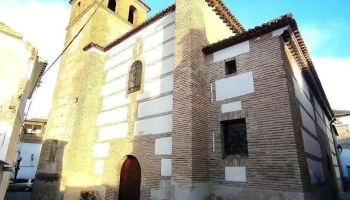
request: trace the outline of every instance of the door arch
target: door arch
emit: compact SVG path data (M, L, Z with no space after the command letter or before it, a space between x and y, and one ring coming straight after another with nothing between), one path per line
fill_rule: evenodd
M120 176L119 195L118 200L140 200L141 175L141 168L139 163L136 157L128 155L122 166Z

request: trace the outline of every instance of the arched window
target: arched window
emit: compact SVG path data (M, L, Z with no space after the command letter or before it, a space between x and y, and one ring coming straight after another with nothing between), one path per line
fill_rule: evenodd
M128 20L131 24L137 24L137 9L133 6L131 5L129 9L129 13Z
M116 11L116 0L109 0L108 4L108 8L114 12Z
M138 91L141 89L142 71L142 63L141 61L137 61L133 63L129 72L128 90L128 94Z

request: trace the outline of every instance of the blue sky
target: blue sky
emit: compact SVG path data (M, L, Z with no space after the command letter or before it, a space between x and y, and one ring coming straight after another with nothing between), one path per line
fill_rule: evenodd
M261 0L222 0L243 25L247 29L259 25L288 12L291 12L296 19L299 27L308 44L316 45L309 49L313 56L328 56L344 58L350 57L350 1L346 0ZM153 9L149 14L149 16L153 15L174 2L174 0L142 0L146 3ZM317 37L318 41L314 41Z
M350 7L350 0L233 0L223 0L224 2L243 25L247 29L261 24L286 13L291 12L297 20L299 28L311 54L315 66L330 103L333 109L345 109L350 110L350 36L350 12L348 11ZM23 35L24 39L28 41L38 48L40 56L48 60L50 65L60 53L64 44L65 32L68 22L71 8L68 0L0 0L0 21L4 22ZM57 63L42 79L42 84L34 96L31 108L30 117L46 117L49 113L50 107L59 65ZM167 7L175 2L175 0L142 0L152 8L149 17Z

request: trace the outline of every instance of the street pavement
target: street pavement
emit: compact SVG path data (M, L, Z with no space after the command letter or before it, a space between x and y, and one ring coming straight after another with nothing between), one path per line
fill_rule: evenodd
M30 198L31 192L7 192L5 196L5 199L3 200L30 200Z

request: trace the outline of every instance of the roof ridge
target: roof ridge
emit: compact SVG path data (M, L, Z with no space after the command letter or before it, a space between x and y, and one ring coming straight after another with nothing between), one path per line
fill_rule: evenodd
M236 33L241 33L245 31L244 27L243 26L231 12L227 7L222 1L223 0L206 0L209 6L214 8L214 10L219 17L230 27L230 29Z
M289 24L290 25L296 26L296 22L293 16L289 11L287 14L281 15L262 24L258 26L256 26L245 31L229 37L215 43L208 45L207 46L203 48L203 52L207 55L214 52L218 49L221 49L226 48L235 44L240 41L247 40L255 37L268 29L278 29L283 27Z

